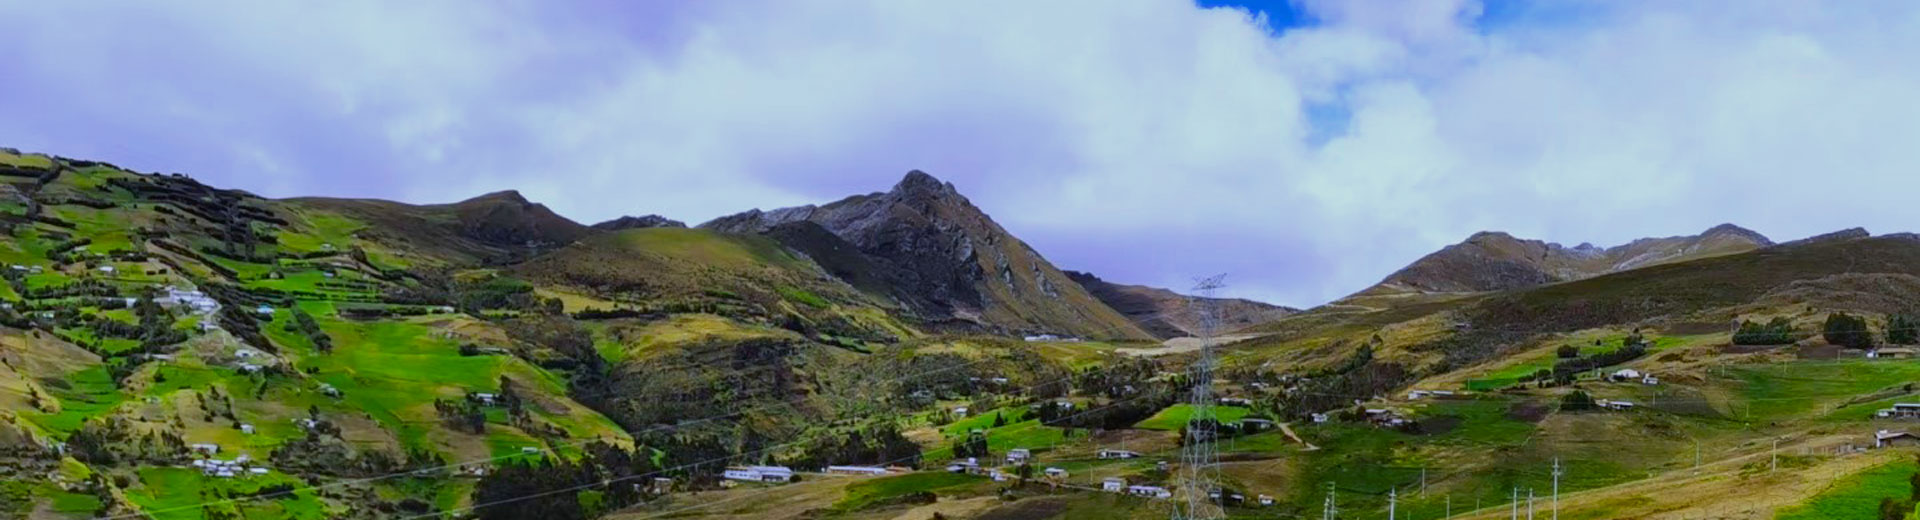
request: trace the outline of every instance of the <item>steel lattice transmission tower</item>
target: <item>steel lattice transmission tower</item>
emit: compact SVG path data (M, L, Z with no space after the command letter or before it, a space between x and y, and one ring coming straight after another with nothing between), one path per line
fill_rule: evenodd
M1175 504L1172 519L1179 520L1224 519L1224 510L1214 492L1224 496L1225 492L1217 488L1219 468L1216 447L1218 424L1214 410L1215 398L1213 391L1215 356L1214 333L1218 324L1215 291L1224 286L1222 274L1198 280L1191 291L1197 298L1190 297L1189 304L1198 319L1201 346L1198 357L1189 370L1191 389L1191 414L1186 426L1182 465L1184 497Z

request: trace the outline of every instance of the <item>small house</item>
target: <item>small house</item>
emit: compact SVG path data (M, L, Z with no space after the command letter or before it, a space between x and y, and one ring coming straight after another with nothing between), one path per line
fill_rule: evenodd
M993 377L988 380L992 383L998 385L1005 385L1010 382L1009 378L1003 377Z
M1252 401L1246 398L1230 397L1222 397L1217 400L1218 404L1225 406L1235 406L1248 407L1252 405Z
M1326 423L1331 419L1328 413L1311 413L1310 418L1313 423Z
M1169 471L1170 467L1169 461L1161 460L1156 462L1156 470L1163 472Z
M1102 459L1130 459L1140 457L1139 453L1127 450L1109 449L1102 449L1097 452L1097 458Z
M1116 493L1123 492L1127 486L1127 482L1124 478L1114 477L1110 477L1102 480L1102 490L1106 492L1112 492Z
M207 454L217 454L220 450L220 445L209 443L196 443L188 446L191 451Z
M255 373L261 371L263 367L259 365L250 363L240 363L237 367L242 373Z
M1043 474L1052 478L1065 478L1069 476L1068 471L1057 467L1048 467L1043 470Z
M244 423L239 425L239 430L244 434L250 435L255 433L255 429L253 425Z
M498 395L491 393L470 393L469 398L470 400L485 406L495 406Z
M1002 482L1009 480L1010 478L1007 474L997 469L989 470L989 476L993 481Z
M251 468L248 470L250 474L257 475L266 475L270 473L270 470L267 468Z
M104 265L97 268L97 270L103 273L108 274L112 274L116 272L116 267L109 265Z
M1236 424L1239 431L1249 433L1260 432L1274 427L1275 422L1269 419L1248 417L1242 419Z
M540 454L540 449L536 447L528 446L519 448L522 454Z
M946 468L947 471L953 473L971 473L977 471L979 467L977 458L970 457L966 459L952 461Z
M952 414L957 417L966 417L969 412L969 408L965 406L957 406L952 409Z
M1655 376L1651 374L1646 374L1641 380L1642 385L1654 386L1659 384L1659 379Z
M1640 372L1633 369L1621 369L1611 374L1611 379L1615 381L1631 381L1641 379L1644 375Z
M262 315L269 315L273 314L275 309L271 306L263 304L256 307L255 312Z
M1257 501L1260 506L1271 506L1276 502L1272 496L1264 494L1257 495Z
M1032 455L1030 450L1026 448L1016 448L1008 451L1006 458L1006 462L1011 465L1016 465L1026 463L1031 459Z
M235 357L242 359L250 359L262 354L259 352L251 349L243 348L235 351Z

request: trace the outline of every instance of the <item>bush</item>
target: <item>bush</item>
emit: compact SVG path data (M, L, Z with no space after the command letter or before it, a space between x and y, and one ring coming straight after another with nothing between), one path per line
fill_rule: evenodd
M1580 353L1579 348L1572 345L1564 345L1559 347L1556 351L1557 357L1564 359L1578 358Z
M1784 317L1777 317L1764 324L1743 320L1732 338L1732 342L1737 345L1777 345L1790 344L1797 341L1795 330L1790 320Z
M1581 390L1576 390L1563 396L1560 402L1560 411L1579 411L1592 410L1598 408L1595 400L1588 394Z

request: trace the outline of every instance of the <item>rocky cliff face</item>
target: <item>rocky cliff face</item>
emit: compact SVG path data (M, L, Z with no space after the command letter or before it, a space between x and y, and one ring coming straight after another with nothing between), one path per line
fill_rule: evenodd
M654 214L637 217L633 216L622 216L614 219L598 223L591 226L595 229L606 231L616 231L629 229L664 228L683 228L687 227L685 223Z
M1572 247L1536 240L1520 239L1502 232L1483 232L1420 259L1360 294L1481 292L1514 289L1585 278L1648 266L1744 252L1773 245L1771 241L1758 233L1729 224L1722 224L1697 235L1640 239L1620 246L1601 248L1585 243Z
M886 192L858 195L825 205L812 205L766 211L755 210L716 219L699 227L726 232L767 234L808 255L825 268L858 287L893 298L928 323L1019 332L1048 333L1100 338L1146 339L1152 336L1094 297L976 207L952 185L915 170ZM804 226L810 222L825 234Z
M1148 332L1160 338L1168 338L1197 336L1201 331L1198 317L1191 304L1197 300L1209 300L1220 318L1215 334L1223 334L1279 319L1297 313L1297 309L1250 300L1231 298L1217 298L1209 299L1182 295L1167 289L1146 286L1111 283L1089 273L1066 271L1065 274L1101 301L1135 322Z

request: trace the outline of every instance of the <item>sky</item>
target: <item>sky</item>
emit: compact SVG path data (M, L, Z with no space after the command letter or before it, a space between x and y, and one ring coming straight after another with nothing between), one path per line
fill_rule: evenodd
M509 188L583 223L652 212L694 223L747 209L818 203L887 188L913 168L952 182L978 206L1063 269L1088 270L1114 281L1184 288L1197 276L1228 272L1228 294L1308 307L1363 288L1419 257L1484 229L1568 243L1619 244L1639 237L1693 234L1727 221L1785 240L1861 225L1877 233L1920 229L1920 160L1920 1L1659 0L1268 0L1241 2L1174 0L851 0L264 2L190 0L139 2L0 2L9 31L0 42L0 146L102 160L142 171L183 172L209 183L275 197L318 195L442 203Z

